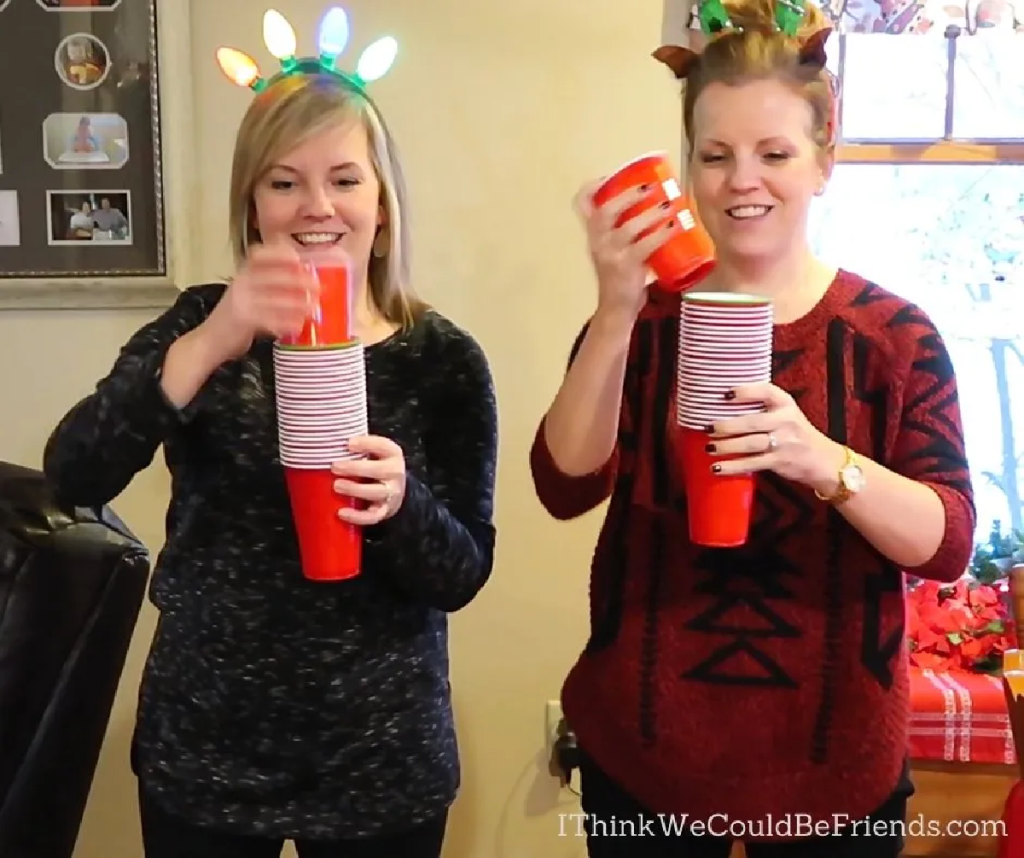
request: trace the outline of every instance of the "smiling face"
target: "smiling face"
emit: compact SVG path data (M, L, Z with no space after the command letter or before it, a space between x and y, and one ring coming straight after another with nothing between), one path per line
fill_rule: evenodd
M380 202L381 189L371 158L368 136L362 122L350 121L316 133L277 160L257 182L253 192L253 215L256 228L263 242L268 244L289 243L304 256L326 258L335 247L342 249L352 261L354 271L363 272L367 270L375 236L383 218Z
M814 195L823 189L830 165L813 138L813 112L806 99L778 80L764 79L732 86L721 83L708 84L695 103L693 117L693 148L690 173L698 209L720 257L768 260L786 255L795 246L804 244L809 206Z
M286 243L307 258L346 254L350 258L357 288L365 291L370 310L399 325L410 325L425 306L409 282L409 234L405 182L394 142L378 109L365 93L354 90L332 75L292 75L281 78L253 98L239 126L232 162L229 199L229 227L235 264L243 264L253 243Z

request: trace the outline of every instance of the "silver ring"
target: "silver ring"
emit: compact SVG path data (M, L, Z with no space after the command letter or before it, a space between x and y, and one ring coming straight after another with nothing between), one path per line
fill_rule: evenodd
M772 432L767 434L767 451L774 451L778 446L778 442L775 434Z

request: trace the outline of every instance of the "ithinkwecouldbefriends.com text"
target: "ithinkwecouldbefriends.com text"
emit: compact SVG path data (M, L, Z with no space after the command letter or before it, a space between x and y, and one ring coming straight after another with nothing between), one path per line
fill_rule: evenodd
M731 819L727 814L719 814L706 819L691 819L686 815L659 814L630 817L597 817L580 812L559 814L559 837L574 837L631 837L702 836L746 840L826 837L835 835L873 837L936 837L940 836L997 837L1005 835L1005 824L1000 820L941 820L927 819L922 815L902 821L893 820L852 819L848 816L837 815L828 820L814 820L809 815L795 814L776 818L770 816L760 820Z

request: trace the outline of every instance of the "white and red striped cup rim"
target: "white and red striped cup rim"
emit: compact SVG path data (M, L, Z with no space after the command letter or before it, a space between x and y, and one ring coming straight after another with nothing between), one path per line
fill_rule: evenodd
M361 376L357 376L350 378L311 377L301 378L275 378L275 389L282 390L298 390L303 391L327 388L333 390L361 392L367 390L367 384L365 378Z
M732 323L743 324L751 322L763 323L772 321L775 317L770 310L748 309L744 308L722 309L700 306L691 306L684 304L679 315L680 319L695 319L706 320L726 324Z
M742 341L749 341L756 342L771 341L774 337L774 326L768 325L761 327L749 327L745 328L726 326L699 326L687 324L680 327L678 339L682 342L691 339L710 339L729 342Z
M275 355L292 356L335 356L361 354L365 352L365 345L362 341L356 339L343 343L314 345L316 346L288 344L276 340L273 345L273 351Z
M286 376L291 377L311 377L322 376L345 377L366 377L366 366L360 362L347 365L331 364L290 364L274 363L274 377Z
M273 359L273 366L277 370L313 371L335 369L346 369L364 371L366 366L365 360L362 356L358 356L344 359L324 357L317 355L302 358L282 357L275 355Z
M283 415L289 418L304 419L320 416L345 419L357 415L365 418L367 411L364 402L340 400L330 400L324 401L311 399L309 400L293 399L279 402L276 410L279 418Z
M294 424L278 424L278 430L279 436L286 437L293 439L314 438L331 436L345 439L367 433L367 421L350 421L345 423L334 422L298 425Z
M751 364L758 364L771 361L771 353L759 350L739 351L732 351L725 349L701 348L685 348L678 351L678 363L683 364L693 361L711 361L732 364L744 363Z
M361 425L367 423L367 411L354 409L343 411L326 412L322 410L300 410L287 408L283 409L278 408L276 415L278 424L293 427L329 421L336 425Z
M739 402L739 403L727 400L721 395L713 393L702 393L690 391L683 391L678 394L676 401L681 404L688 403L713 404L737 408L750 407L759 403Z
M366 386L362 384L355 384L343 382L331 382L324 381L308 383L280 382L275 384L275 393L280 395L284 398L294 397L307 398L311 396L322 396L326 398L339 399L349 401L364 400L366 396Z
M755 415L759 412L727 412L705 411L676 411L676 422L696 422L704 424L722 422Z
M771 363L745 363L737 361L729 364L722 362L711 362L687 361L677 368L677 377L680 382L684 380L698 382L703 378L709 382L724 381L731 378L745 378L759 380L767 380L770 375L771 369Z
M338 460L344 457L351 459L353 455L346 445L324 445L314 448L290 447L286 445L279 445L279 458L283 461L325 461L329 462Z
M764 407L742 407L730 408L711 403L703 404L693 403L677 404L676 414L700 415L739 416L762 413Z
M728 328L721 329L686 327L680 329L678 340L681 343L692 341L702 341L725 342L730 344L747 342L752 343L771 343L774 337L774 330L771 326L760 330L740 330Z
M709 371L716 371L719 367L731 373L738 368L760 371L765 367L771 367L771 355L764 355L738 356L729 361L710 358L700 354L681 353L677 355L677 367L681 369L693 368L702 372Z
M367 430L366 424L356 423L343 424L333 423L298 426L283 424L278 425L278 434L280 439L292 441L312 442L318 439L333 438L345 440L366 434Z
M680 328L693 330L730 332L739 335L763 335L764 331L774 329L774 323L771 319L752 318L731 318L725 319L708 316L680 316Z
M290 455L283 451L279 453L279 459L283 467L306 470L328 470L335 461L356 461L366 457L346 451L331 451L311 456L302 456Z
M343 367L339 366L301 366L277 365L275 369L275 377L300 378L315 378L319 377L336 378L365 378L366 374L364 366Z
M333 458L329 460L320 458L310 460L294 459L287 460L279 457L283 468L290 470L301 471L329 471L334 462L345 460L347 461L356 460L363 457L344 455Z
M708 424L715 421L709 420L705 420L690 418L678 418L676 424L678 427L701 431L705 430Z

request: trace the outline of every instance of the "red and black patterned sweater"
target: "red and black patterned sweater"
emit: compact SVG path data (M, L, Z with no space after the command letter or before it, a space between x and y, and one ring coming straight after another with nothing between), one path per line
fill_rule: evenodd
M673 403L679 296L652 294L635 325L629 350L619 436L614 455L596 474L568 477L556 467L539 428L530 456L536 491L544 507L559 520L580 516L610 497L591 572L591 634L563 689L563 709L583 748L603 769L653 812L752 822L796 815L831 824L865 817L886 799L899 779L907 750L908 697L903 570L874 550L844 518L809 489L771 474L759 475L752 537L742 549L705 549L688 542L682 481L674 476L667 429ZM841 271L819 304L802 319L774 328L773 382L793 395L809 420L829 437L903 475L929 483L941 498L946 514L945 536L934 558L909 573L950 581L964 573L971 552L975 513L953 368L940 334L920 308L851 273Z

